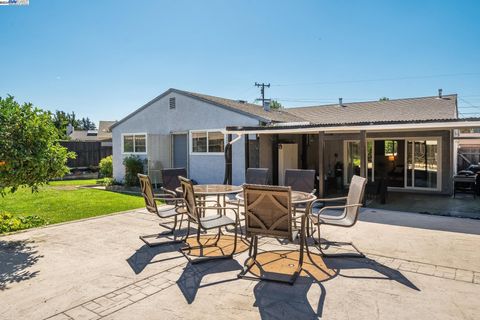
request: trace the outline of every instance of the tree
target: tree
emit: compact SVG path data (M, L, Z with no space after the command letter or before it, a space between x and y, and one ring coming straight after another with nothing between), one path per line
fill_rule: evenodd
M61 177L70 171L65 163L71 158L75 158L75 153L69 151L58 143L58 131L52 119L51 113L34 107L29 102L21 105L10 96L4 99L0 97L0 193L3 197L7 191L15 192L19 186L29 186L34 192L41 185L54 178Z
M82 118L79 122L79 126L75 129L84 130L96 130L96 126L94 122L92 121L87 117L86 118Z
M389 101L389 98L387 97L382 97L378 100L381 101Z
M63 111L57 110L53 114L52 116L53 122L58 131L59 139L63 140L67 140L68 138L66 131L68 125L71 124L75 129L79 129L80 125L79 121L76 118L75 112L67 113Z
M283 107L281 103L275 100L272 100L270 104L270 109L275 110L283 109Z

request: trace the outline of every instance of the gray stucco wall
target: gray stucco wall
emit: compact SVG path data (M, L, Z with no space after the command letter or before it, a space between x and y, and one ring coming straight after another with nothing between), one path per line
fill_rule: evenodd
M121 181L124 177L124 167L122 163L125 156L122 152L122 145L121 138L124 133L146 133L150 135L159 135L164 138L158 139L164 144L170 132L179 132L193 130L223 129L227 126L239 126L258 125L258 120L226 109L179 94L173 92L158 100L112 129L113 145L113 170L114 178ZM201 183L223 183L224 171L224 157L220 155L210 155L206 154L196 155L189 153L189 177ZM244 182L244 142L243 138L233 145L233 184L240 184ZM170 145L161 146L153 148L149 145L148 151L149 156L161 160L161 167L170 167ZM172 96L176 98L176 109L169 109L169 100ZM153 150L159 154L152 154Z

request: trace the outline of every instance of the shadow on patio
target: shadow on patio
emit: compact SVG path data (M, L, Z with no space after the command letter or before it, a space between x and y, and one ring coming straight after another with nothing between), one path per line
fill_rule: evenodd
M19 282L33 278L40 272L35 270L34 272L27 270L40 260L43 256L39 255L33 241L0 241L0 290L8 289L8 284Z

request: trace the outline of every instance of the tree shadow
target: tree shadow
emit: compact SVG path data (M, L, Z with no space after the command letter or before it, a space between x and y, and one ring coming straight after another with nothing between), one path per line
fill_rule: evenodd
M228 259L223 261L214 260L195 265L190 263L187 264L181 276L177 281L177 285L184 296L188 304L192 304L195 299L197 293L200 288L206 287L222 283L238 280L237 275L231 278L224 279L217 281L211 282L201 285L202 280L205 276L218 273L230 272L235 270L240 271L242 268L238 261L232 259Z
M43 256L38 254L33 241L19 240L17 241L0 241L0 290L7 290L9 284L16 283L33 278L38 275L39 271L33 271L26 270L34 265Z

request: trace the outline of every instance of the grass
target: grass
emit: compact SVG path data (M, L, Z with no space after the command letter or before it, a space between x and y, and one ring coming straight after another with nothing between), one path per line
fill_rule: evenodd
M83 185L92 185L96 184L96 180L78 180L56 181L40 188L38 192L32 193L30 189L26 188L22 188L13 194L8 193L4 198L0 198L0 211L10 212L15 216L24 216L37 215L44 219L50 224L75 220L103 215L116 212L139 208L144 206L144 201L142 197L111 192L103 190L99 190L83 188L77 188Z

